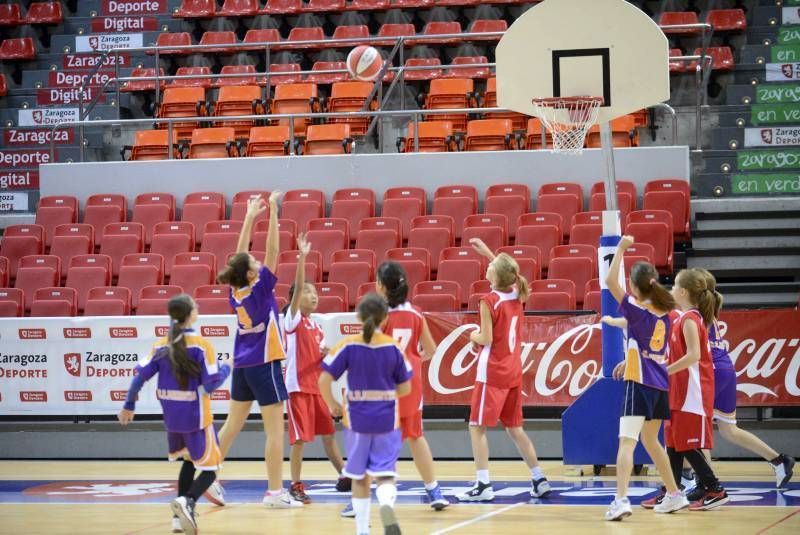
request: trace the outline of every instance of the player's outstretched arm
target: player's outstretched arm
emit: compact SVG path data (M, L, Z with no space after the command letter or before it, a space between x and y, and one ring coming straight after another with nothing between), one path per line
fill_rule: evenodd
M615 327L624 329L627 328L628 323L626 319L622 317L603 316L601 319L602 323Z
M260 196L248 200L247 209L237 244L236 253L248 252L253 228L256 218L266 210L266 201Z
M265 250L266 252L264 264L271 272L276 273L277 261L279 253L279 236L278 213L278 201L283 193L279 191L274 191L270 194L269 201L270 217Z
M305 261L310 250L310 245L306 240L305 234L301 233L297 239L297 243L299 254L296 273L294 283L294 290L290 306L291 318L295 317L299 308L303 290L305 283Z
M633 237L625 235L621 238L611 263L606 279L606 284L609 290L618 302L622 302L625 294L625 290L619 283L619 277L624 251L628 249L634 242Z
M477 238L472 238L468 241L478 253L494 261L495 255L489 248L481 239L476 237Z

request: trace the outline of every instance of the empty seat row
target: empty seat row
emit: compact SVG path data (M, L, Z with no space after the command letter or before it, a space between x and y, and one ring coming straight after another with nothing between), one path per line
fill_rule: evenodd
M0 4L0 28L18 26L29 24L34 25L49 25L60 24L63 20L63 13L61 4L58 0L53 2L32 2L28 7L26 16L22 14L22 10L20 5L12 3Z

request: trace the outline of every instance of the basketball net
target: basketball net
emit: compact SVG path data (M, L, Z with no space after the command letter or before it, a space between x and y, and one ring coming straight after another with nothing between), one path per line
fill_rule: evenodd
M581 154L584 147L586 135L591 127L597 123L599 109L603 102L603 97L578 96L574 97L533 98L534 115L538 117L552 136L552 151L558 153L576 155Z

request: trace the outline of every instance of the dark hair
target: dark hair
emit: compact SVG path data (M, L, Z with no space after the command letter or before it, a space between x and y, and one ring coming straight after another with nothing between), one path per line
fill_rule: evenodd
M221 284L228 284L235 288L242 288L249 285L247 274L250 269L250 265L251 257L249 253L241 252L231 257L226 266L217 276L217 282Z
M185 390L191 377L199 377L201 372L199 363L189 358L183 331L184 325L191 315L195 305L191 297L186 294L179 294L170 299L168 303L168 311L171 321L168 337L168 352L173 372L181 388Z
M357 310L358 316L364 326L362 332L365 343L370 343L375 332L384 320L388 313L388 309L386 301L376 293L369 293L363 297L357 306Z
M406 302L409 290L406 272L400 264L390 261L385 261L379 267L377 273L377 279L385 289L386 299L389 307L394 308Z
M654 266L647 262L640 261L635 263L631 268L630 273L630 284L636 288L641 298L650 301L656 309L666 312L673 310L676 305L673 297L669 291L658 282L658 274Z
M723 297L721 293L716 290L716 280L713 274L704 268L695 268L705 279L707 288L713 293L714 299L714 317L718 320L723 304Z
M690 301L699 311L704 321L708 326L715 318L716 299L712 290L710 290L707 284L705 275L698 269L690 268L681 270L676 277L675 282L679 287L684 289L688 292Z

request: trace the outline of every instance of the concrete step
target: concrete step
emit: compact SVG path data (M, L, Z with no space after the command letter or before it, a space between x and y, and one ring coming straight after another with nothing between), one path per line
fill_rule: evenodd
M796 278L800 277L800 248L743 248L736 247L728 249L693 249L687 257L687 267L702 267L713 272L718 276L731 277L791 277Z
M723 294L725 308L765 306L784 307L792 307L797 305L800 292L800 282L774 282L748 282L730 283L726 282L718 283L718 291Z

